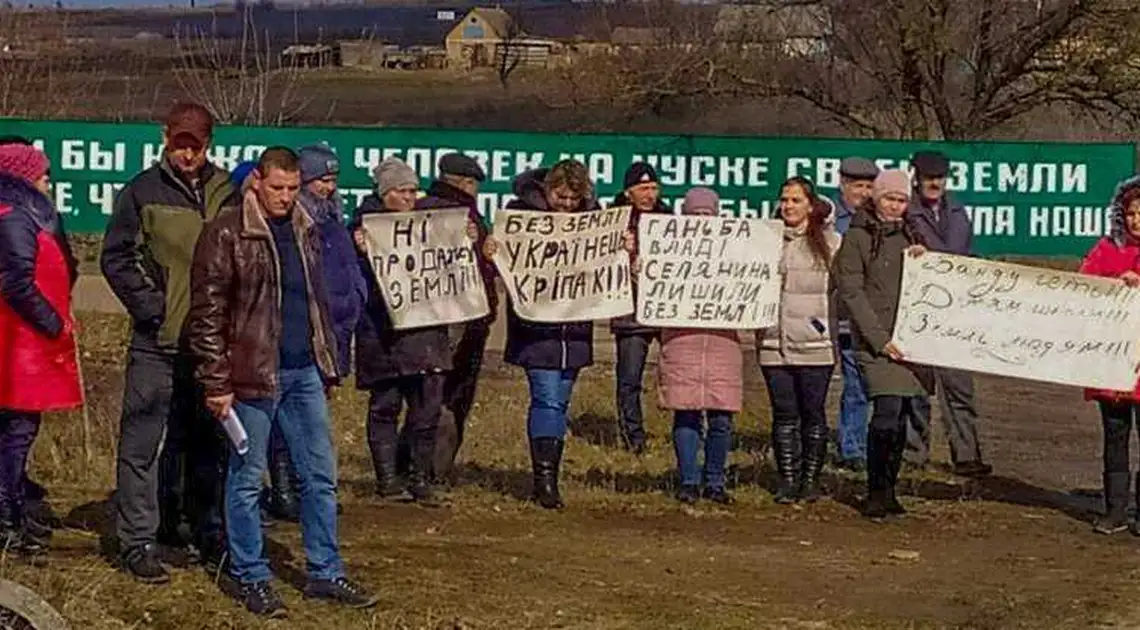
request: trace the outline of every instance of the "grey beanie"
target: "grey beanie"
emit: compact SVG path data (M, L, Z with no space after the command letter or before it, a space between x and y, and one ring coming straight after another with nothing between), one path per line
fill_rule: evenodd
M382 196L391 190L410 185L419 186L419 179L415 171L404 162L393 156L385 159L373 169L372 174L378 193Z
M302 182L306 183L332 175L339 174L340 169L338 157L327 144L320 144L302 147L298 154L299 158Z

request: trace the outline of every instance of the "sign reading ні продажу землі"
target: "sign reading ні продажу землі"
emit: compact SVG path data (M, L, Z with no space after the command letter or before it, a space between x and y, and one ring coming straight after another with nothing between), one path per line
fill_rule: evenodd
M362 221L368 257L394 328L398 330L462 322L485 316L489 311L483 279L478 267L479 252L467 233L468 214L465 208L395 213L367 214Z
M780 185L789 175L808 175L826 195L836 194L840 159L856 154L873 159L883 168L904 167L915 150L936 149L948 154L952 162L948 185L952 195L965 205L973 218L977 253L984 255L1081 256L1108 227L1108 204L1117 181L1135 172L1134 146L1126 144L907 142L902 141L605 134L552 134L517 132L375 128L259 127L218 126L210 158L225 169L257 156L268 145L300 146L325 141L340 155L342 192L349 211L371 192L370 169L391 155L409 162L425 184L435 175L438 156L455 150L469 154L479 161L488 175L479 194L479 209L490 221L511 197L511 182L518 173L571 156L586 163L604 204L620 191L624 169L636 159L654 164L667 202L675 208L690 186L708 186L719 191L724 216L773 218ZM21 134L34 140L51 156L56 202L67 217L68 229L75 232L101 232L112 209L115 192L139 170L154 163L162 148L157 125L6 120L0 124L3 133Z

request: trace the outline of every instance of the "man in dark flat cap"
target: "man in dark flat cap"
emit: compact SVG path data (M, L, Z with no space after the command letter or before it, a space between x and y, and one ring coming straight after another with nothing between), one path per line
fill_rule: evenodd
M454 369L448 374L444 391L444 409L437 432L434 462L431 478L434 483L442 483L446 481L461 445L466 421L474 401L476 386L488 337L498 309L498 296L495 284L496 272L493 264L480 255L477 262L484 281L490 313L486 317L452 326L453 360ZM439 176L427 189L426 196L416 202L416 209L467 207L469 221L475 225L478 233L477 251L481 251L489 231L488 223L478 210L478 192L486 173L475 159L461 153L449 153L440 157L438 163ZM400 439L399 469L405 473L410 460L410 437L405 423Z
M869 406L864 379L858 361L856 348L852 340L850 321L841 308L838 327L843 385L837 431L837 444L839 465L855 472L865 469L867 430L869 415ZM870 159L852 156L842 160L840 166L840 193L835 202L835 229L841 236L847 231L853 218L870 199L874 180L879 172L878 166Z
M972 254L973 229L969 215L964 207L950 199L947 193L947 178L951 164L945 155L936 151L921 151L914 154L911 161L915 191L907 211L906 219L912 230L921 237L925 246L931 251L968 256ZM969 372L938 367L935 371L941 416L948 435L955 474L970 477L983 477L992 473L992 467L983 461L977 430L977 417L973 379ZM925 466L929 456L930 406L925 402L916 406L915 423L908 428L907 459L910 464L919 467Z

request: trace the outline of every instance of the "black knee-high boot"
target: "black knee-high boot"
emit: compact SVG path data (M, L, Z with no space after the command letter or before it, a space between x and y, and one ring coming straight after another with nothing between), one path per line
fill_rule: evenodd
M799 482L800 470L800 440L797 417L788 419L774 419L772 431L772 445L778 476L775 502L785 504L795 502L799 495L800 486Z
M563 440L551 437L535 438L530 441L533 472L534 500L545 509L558 509L565 507L558 486L560 465L564 444Z

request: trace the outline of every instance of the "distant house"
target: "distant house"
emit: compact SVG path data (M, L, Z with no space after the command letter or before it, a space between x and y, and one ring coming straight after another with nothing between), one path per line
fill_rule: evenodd
M508 13L500 8L473 8L452 28L445 38L445 45L448 65L453 68L468 69L482 67L495 67L506 64L545 66L556 42L527 36Z
M800 56L820 55L828 50L830 37L833 31L826 6L811 4L787 4L776 2L762 2L753 4L732 4L720 6L714 27L714 34L722 40L742 42L746 44L757 43L778 43L786 54Z
M616 48L638 48L665 44L670 41L671 35L669 28L633 27L617 27L611 32L610 41L611 45Z
M310 45L296 44L288 47L281 53L281 62L283 66L297 68L311 68L334 67L340 66L342 62L341 51L339 45L316 44Z

